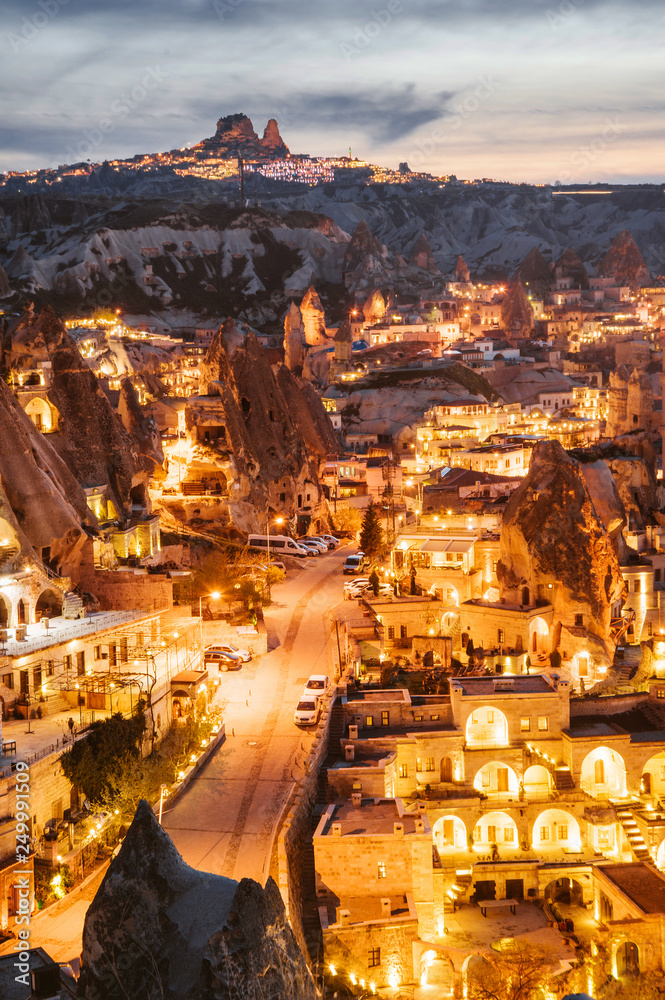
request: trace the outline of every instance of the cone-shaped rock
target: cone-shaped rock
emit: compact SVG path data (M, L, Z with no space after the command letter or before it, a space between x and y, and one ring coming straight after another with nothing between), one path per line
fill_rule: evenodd
M145 800L140 803L126 837L85 916L78 997L88 1000L228 1000L235 997L258 1000L314 1000L314 985L285 914L283 903L275 883L270 878L264 889L252 879L235 880L195 870L185 863Z
M324 310L318 294L313 286L310 285L301 303L300 309L304 331L305 341L310 346L317 346L327 342Z
M509 285L501 305L501 322L508 336L529 337L535 327L534 312L524 288L518 279Z
M469 269L463 257L460 255L457 259L455 269L455 281L466 283L470 282L470 274Z
M588 289L588 274L584 264L577 254L572 248L567 248L555 263L555 275L558 277L570 277L581 289Z
M623 230L615 238L610 248L601 261L597 269L598 277L610 277L616 280L617 285L637 288L649 285L652 280L651 275L633 237L628 230Z

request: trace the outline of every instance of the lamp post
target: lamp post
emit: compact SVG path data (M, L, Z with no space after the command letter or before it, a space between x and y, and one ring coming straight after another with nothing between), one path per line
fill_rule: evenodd
M269 513L267 519L267 549L268 565L270 565L270 525L271 523ZM274 521L275 525L280 525L284 523L284 517L277 517Z
M160 795L159 818L159 824L162 825L162 819L163 803L165 795L168 793L168 787L163 783L160 787Z
M202 595L200 595L199 600L199 615L200 635L200 639L201 651L203 651L203 639L202 616ZM214 591L208 595L206 595L207 599L219 600L220 596L221 596L219 591Z

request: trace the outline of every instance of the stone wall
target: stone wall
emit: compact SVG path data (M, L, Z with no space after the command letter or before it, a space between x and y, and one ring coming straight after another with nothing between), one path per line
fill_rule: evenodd
M92 571L86 566L86 572L80 577L79 586L95 595L99 601L101 610L142 610L153 611L173 608L173 581L165 575L149 574L143 571Z
M636 692L631 694L603 697L596 697L574 698L570 700L570 714L571 718L597 715L610 716L640 708L648 702L649 696L647 692Z

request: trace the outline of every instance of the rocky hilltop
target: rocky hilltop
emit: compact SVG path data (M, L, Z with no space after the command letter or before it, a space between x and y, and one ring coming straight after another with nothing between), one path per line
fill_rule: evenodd
M215 135L196 144L193 150L203 150L210 154L214 153L221 157L274 158L288 157L290 153L280 134L278 123L272 118L268 121L261 140L254 129L251 119L243 114L234 114L218 119Z
M125 1000L129 997L145 1000L230 1000L239 996L249 1000L313 1000L317 992L286 917L280 893L271 878L264 889L252 879L235 880L195 870L185 863L145 801L141 801L126 837L85 916L78 996L84 1000Z
M606 494L606 508L602 508L602 520L595 507L590 490L594 486L591 471L588 480L580 463L568 455L557 441L538 442L533 450L529 473L506 505L501 534L501 555L497 571L501 595L506 601L521 604L541 600L553 605L552 647L569 654L586 649L606 664L614 651L609 625L616 605L624 594L624 584L615 550L607 529L615 533L623 520L621 503L612 492ZM606 474L599 466L595 471L603 493L612 480L608 470Z

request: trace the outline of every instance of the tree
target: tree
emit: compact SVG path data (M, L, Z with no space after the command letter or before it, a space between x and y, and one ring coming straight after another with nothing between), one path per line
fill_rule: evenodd
M140 761L140 748L146 726L145 716L141 708L132 719L124 719L119 712L105 720L93 723L88 738L79 741L59 759L62 771L72 784L83 791L87 799L93 804L105 801L117 791L130 760L136 768Z
M371 502L365 512L360 533L360 547L367 557L371 559L376 559L380 554L384 547L384 535L376 508Z
M360 511L355 508L340 508L332 516L332 522L335 530L342 534L355 538L362 525L362 517Z
M416 572L415 567L412 565L410 573L410 594L413 596L417 595Z
M372 588L375 597L378 596L380 580L376 569L373 569L369 577L369 582Z
M547 987L552 968L558 963L549 952L542 948L530 945L517 939L505 944L498 953L489 953L469 971L468 1000L537 1000Z

